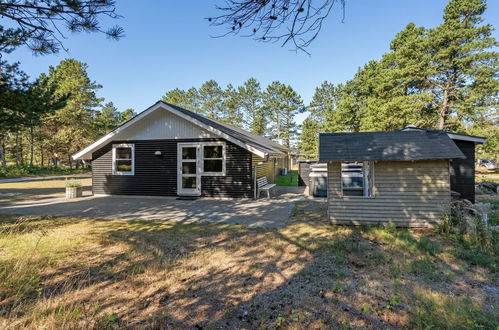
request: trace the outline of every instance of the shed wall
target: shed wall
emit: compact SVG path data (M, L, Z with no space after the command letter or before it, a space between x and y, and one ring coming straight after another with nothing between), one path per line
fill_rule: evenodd
M474 142L457 140L453 140L466 157L466 159L455 159L451 160L450 174L451 173L450 189L459 193L461 198L469 199L473 204L475 201L475 146Z
M425 227L438 224L450 200L449 165L448 160L435 160L431 161L379 161L374 163L374 197L342 197L341 180L341 162L328 162L328 211L331 222L335 224L352 224L356 225L384 223L391 222L398 226Z

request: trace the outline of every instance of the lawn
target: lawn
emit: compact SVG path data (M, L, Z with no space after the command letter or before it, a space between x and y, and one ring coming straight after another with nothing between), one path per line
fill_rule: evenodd
M64 196L65 190L65 184L68 180L56 179L49 180L43 180L8 183L0 183L0 207L3 206L24 201L37 200L45 198ZM89 193L91 192L91 178L77 178L77 181L81 182L83 187L84 192Z
M299 174L298 176L298 171L294 170L290 170L287 175L278 177L275 182L277 186L298 186L298 180Z
M26 165L24 166L12 166L0 167L0 178L7 178L30 177L41 177L53 175L68 175L86 173L92 172L90 168L79 168L59 167L52 167L30 166Z
M375 227L366 228L334 227L323 221L326 211L322 203L298 202L286 227L272 230L249 229L234 225L190 223L144 220L129 221L23 216L0 216L0 328L7 328L242 328L376 328L495 329L499 318L497 287L498 256L466 248L464 242L444 237L431 230L423 231Z
M476 170L476 182L490 181L491 182L499 183L499 170L488 170L484 168L480 168Z

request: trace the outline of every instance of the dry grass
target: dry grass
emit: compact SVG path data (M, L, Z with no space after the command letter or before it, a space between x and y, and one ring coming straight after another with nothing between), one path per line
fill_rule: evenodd
M499 169L493 170L489 170L485 168L481 167L481 168L476 169L476 178L475 176L476 182L478 182L489 181L499 183Z
M64 196L65 190L65 184L68 180L58 179L53 180L44 180L8 183L0 183L0 207L7 205L26 201L30 201L53 197L60 197ZM76 180L81 182L84 191L90 192L92 183L90 178L77 178Z
M334 227L317 219L325 219L324 206L311 202L298 203L287 227L277 230L252 230L232 225L169 222L145 220L130 221L39 217L0 216L0 328L292 328L495 328L498 317L497 274L497 256L490 256L494 263L481 266L460 258L461 245L444 240L432 231L413 231L388 228L366 228Z

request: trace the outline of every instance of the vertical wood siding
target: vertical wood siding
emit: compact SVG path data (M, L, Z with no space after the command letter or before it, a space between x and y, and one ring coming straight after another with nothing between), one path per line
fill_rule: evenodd
M217 138L217 136L170 112L164 109L158 109L117 135L114 139L117 140L134 140L175 139L200 138Z
M272 159L267 160L269 161L265 161L265 159L260 157L253 154L252 157L252 164L253 166L257 166L256 171L256 176L257 178L266 177L269 183L274 183L275 181L275 167L274 160ZM258 165L255 165L259 162L265 162L262 164Z
M94 194L131 195L170 196L177 196L177 143L184 142L221 141L221 139L178 139L176 140L166 140L114 141L93 153L92 169ZM251 175L251 153L244 149L226 140L226 176L212 177L205 176L201 177L202 189L201 196L251 198L253 193ZM112 145L121 142L131 143L135 144L135 175L131 176L119 175L112 175ZM162 156L158 157L153 154L158 150L162 152Z
M459 193L461 197L469 200L474 203L475 201L475 146L474 142L467 141L453 140L466 157L466 159L455 159L451 160L451 169L450 167L451 179L450 184L451 190Z
M439 223L445 209L450 201L449 162L445 160L436 160L432 161L379 161L374 163L374 197L342 197L341 182L341 162L328 162L328 211L331 222L337 224L352 224L357 225L383 223L391 222L398 226L424 227L431 226Z

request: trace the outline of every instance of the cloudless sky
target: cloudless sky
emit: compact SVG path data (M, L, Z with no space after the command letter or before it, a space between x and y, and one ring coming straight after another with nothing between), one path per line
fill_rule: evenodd
M339 4L324 26L319 36L308 49L311 55L290 51L290 47L282 47L278 44L258 42L252 39L235 36L211 38L221 32L220 28L210 27L205 18L216 14L213 6L221 0L151 0L147 1L117 0L117 11L124 18L104 22L104 27L117 24L125 28L125 37L117 42L98 34L69 34L64 44L70 51L48 56L33 56L27 49L19 49L4 57L10 61L20 61L22 69L33 78L48 70L49 65L57 65L62 59L71 57L88 64L89 78L104 86L97 94L112 102L121 110L132 108L139 112L156 102L168 90L176 88L186 89L192 86L199 87L205 80L214 79L224 87L229 83L236 85L242 84L248 77L255 77L264 87L275 79L291 85L302 97L307 105L316 89L325 79L338 84L352 78L358 68L372 59L379 59L389 48L389 42L411 21L419 26L434 27L441 23L446 0L346 0L345 19L342 23L342 9ZM489 0L484 22L499 27L499 0ZM297 119L300 123L304 114ZM496 30L493 35L498 38Z

